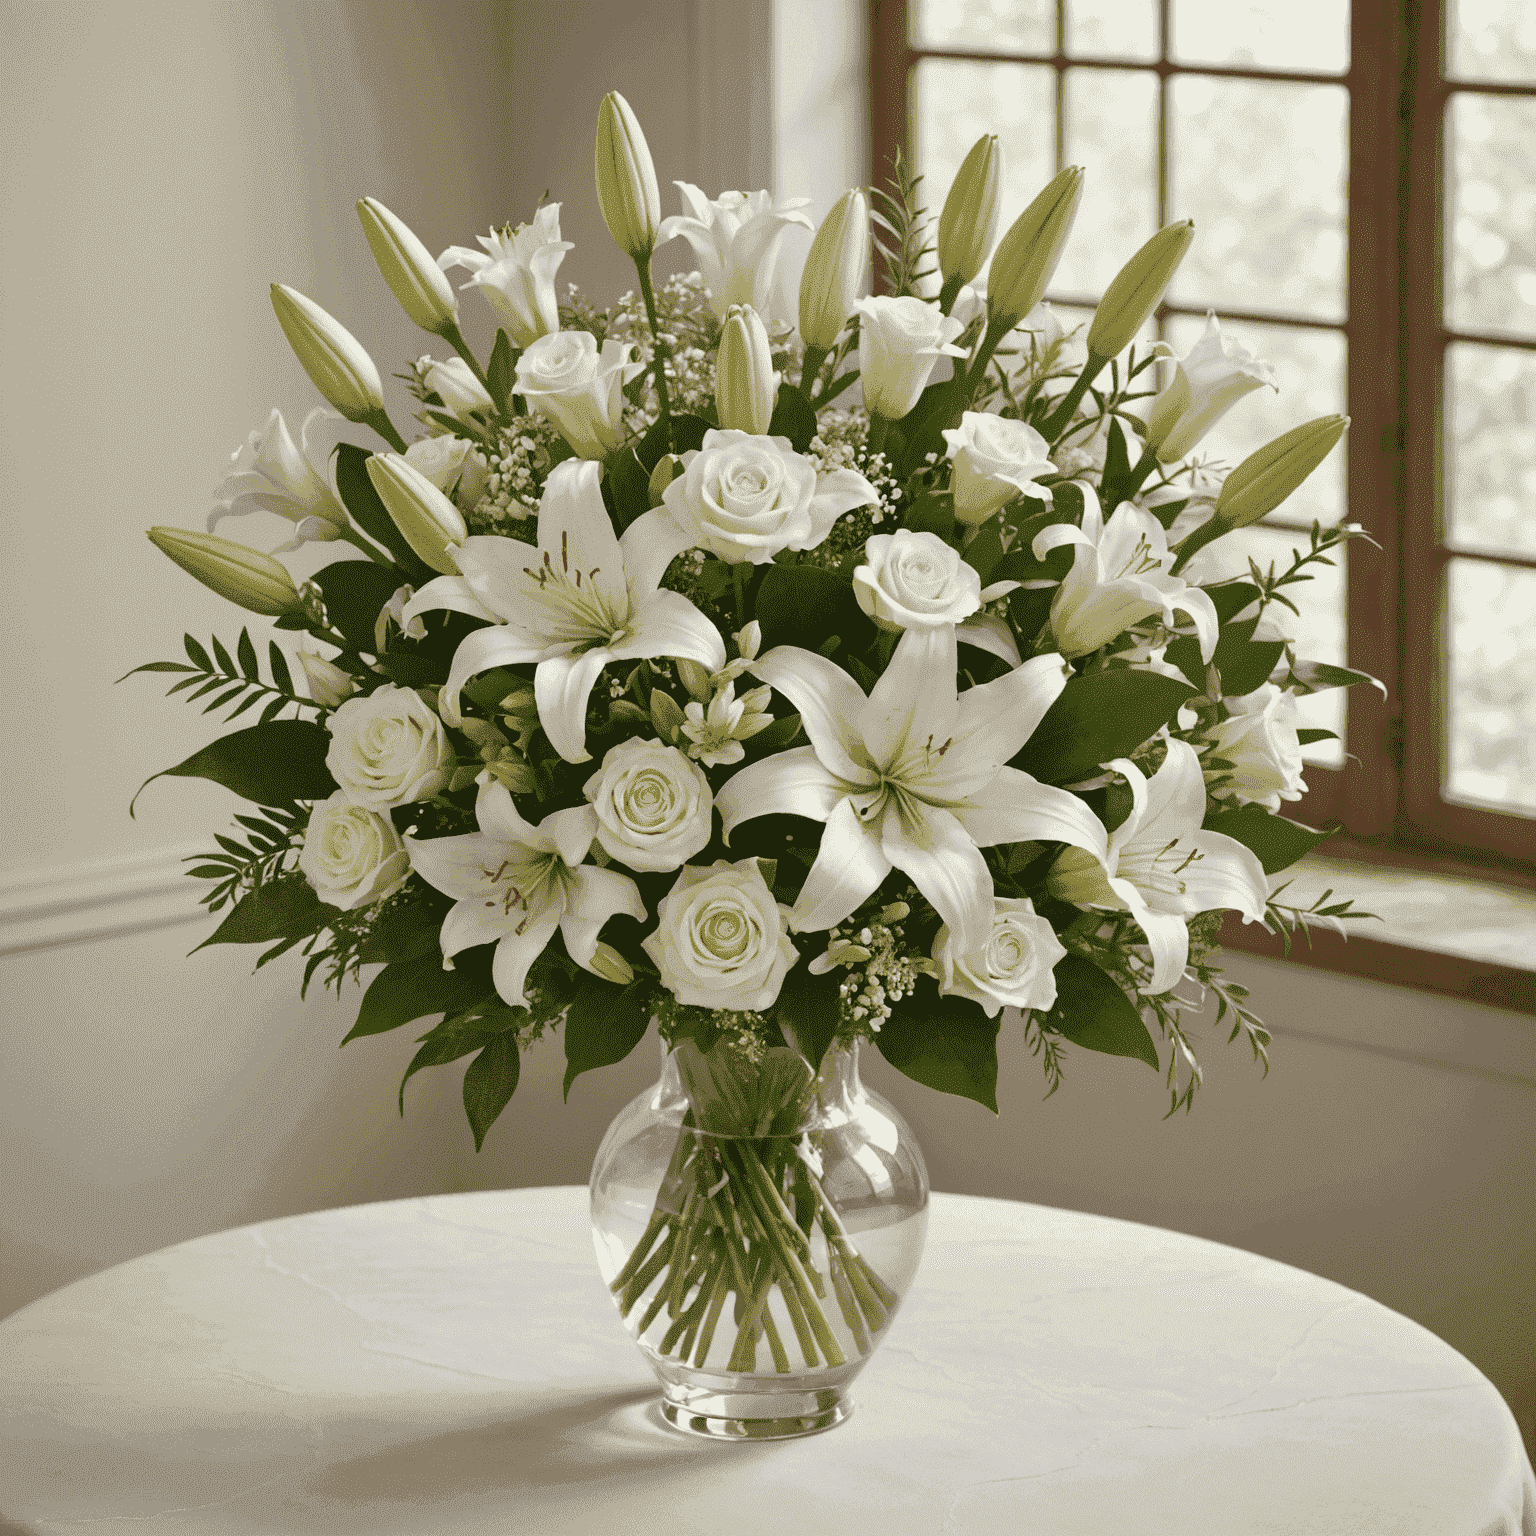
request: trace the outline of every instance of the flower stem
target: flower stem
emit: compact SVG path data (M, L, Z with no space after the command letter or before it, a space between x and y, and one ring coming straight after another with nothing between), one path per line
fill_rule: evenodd
M804 354L800 382L801 391L809 398L822 366L828 354L826 349L814 346L807 346Z
M375 545L356 530L349 527L340 531L338 537L364 552L376 563L386 568L393 569L395 564L392 558L378 549Z
M394 427L388 415L382 408L371 412L365 417L361 419L361 423L370 427L389 444L394 451L404 454L407 448L407 444Z
M650 257L648 253L643 260L637 256L635 260L652 340L654 377L658 400L658 409L668 450L672 449L670 402L666 383L664 348L660 338L650 264Z

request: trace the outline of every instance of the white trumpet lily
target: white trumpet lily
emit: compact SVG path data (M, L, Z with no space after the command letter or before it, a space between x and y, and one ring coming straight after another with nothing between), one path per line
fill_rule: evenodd
M1038 656L1004 677L956 695L956 631L945 627L905 631L885 672L868 698L842 669L816 653L792 646L777 647L751 666L797 709L811 745L766 758L734 775L717 796L726 836L743 820L772 813L796 814L826 823L817 858L790 918L795 931L827 929L851 914L895 868L903 871L949 926L964 954L983 945L991 931L994 892L981 847L1030 839L1071 844L1102 861L1107 851L1105 828L1081 800L1005 764L1022 747L1065 684L1060 656Z
M488 620L493 627L475 631L459 645L438 704L445 722L459 724L459 694L470 677L495 667L536 662L534 688L539 720L556 751L568 762L586 762L585 721L588 698L598 675L609 662L663 656L697 661L712 673L725 667L725 648L716 627L683 595L657 588L670 561L687 546L687 537L665 511L647 511L617 538L601 497L599 463L572 459L559 464L549 475L539 507L537 547L502 536L470 536L454 552L461 575L438 577L415 594L404 610L405 623L426 610L453 610Z
M634 881L614 870L583 864L598 826L591 805L555 811L534 828L520 816L506 787L494 781L483 783L475 806L481 831L452 837L404 841L413 868L434 888L458 899L442 923L440 942L445 960L469 947L496 942L492 973L497 992L510 1007L526 1006L525 983L529 968L559 927L570 959L593 973L600 929L609 918L623 914L642 921L647 914Z
M1164 761L1150 780L1129 760L1119 758L1105 765L1124 775L1133 796L1132 811L1110 836L1107 861L1095 860L1070 847L1059 855L1048 882L1052 894L1077 905L1128 911L1146 934L1154 971L1144 990L1149 994L1165 993L1181 979L1188 959L1188 917L1203 910L1236 909L1247 922L1263 920L1269 885L1259 859L1248 847L1227 835L1201 829L1207 806L1206 787L1198 756L1187 742L1170 738Z
M1063 654L1071 658L1092 652L1151 615L1160 614L1165 624L1172 628L1174 609L1184 611L1194 624L1203 661L1209 661L1217 643L1219 620L1208 594L1171 573L1174 556L1168 549L1166 531L1153 515L1129 502L1122 502L1106 523L1093 488L1075 481L1081 491L1084 504L1082 527L1066 524L1050 525L1035 536L1032 547L1036 559L1065 544L1075 545L1073 564L1053 599L1050 616L1052 632Z

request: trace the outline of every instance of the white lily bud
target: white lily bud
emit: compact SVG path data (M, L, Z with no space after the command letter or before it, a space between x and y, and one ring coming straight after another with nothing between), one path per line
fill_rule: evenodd
M799 292L799 329L805 346L830 351L859 298L871 252L868 204L862 191L855 189L846 193L825 217L812 242L802 274Z
M675 662L679 678L692 699L702 702L708 702L714 692L710 673L698 662L688 658L678 658Z
M425 360L424 383L442 399L445 409L466 425L474 415L488 416L494 412L495 404L463 358L452 358L445 361Z
M440 335L457 326L457 299L448 278L413 231L384 205L371 197L358 201L357 208L368 242L382 274L410 319L421 328Z
M751 661L757 657L761 644L762 635L760 623L754 618L736 636L739 656L746 661Z
M600 104L595 145L595 172L598 201L606 225L618 246L637 261L648 260L656 244L660 215L659 191L653 162L644 134L631 107L619 92L609 92Z
M1002 172L1002 157L997 135L985 135L971 148L954 179L939 219L937 234L937 259L945 283L968 284L980 271L992 249L999 217L999 188Z
M780 374L773 370L770 342L763 320L750 305L734 305L728 313L718 346L716 400L719 427L724 430L733 429L756 435L767 435L777 398Z
M588 968L600 978L621 986L627 986L634 981L634 972L628 961L608 943L599 940Z
M1147 441L1163 463L1172 463L1188 455L1209 429L1243 396L1267 384L1278 389L1272 366L1222 335L1217 317L1211 312L1204 335L1178 363L1173 381L1154 401L1147 417Z
M384 412L381 377L370 355L342 325L306 296L282 284L272 284L271 298L276 315L296 356L323 397L347 419L362 423Z
M369 478L397 527L417 556L432 569L445 574L457 574L459 568L453 552L468 536L466 524L454 503L423 473L400 454L374 454L365 461Z
M989 326L1007 330L1020 323L1036 307L1048 286L1074 222L1081 195L1083 168L1072 166L1059 173L1012 224L999 243L988 274L987 295Z
M1088 332L1087 345L1090 356L1106 360L1118 356L1135 338L1156 307L1194 238L1194 222L1186 220L1165 226L1140 249L1112 281L1097 308Z
M269 555L212 534L161 526L147 530L151 542L185 571L224 598L249 611L271 617L304 611L302 601L288 570Z
M310 698L316 703L327 708L335 708L357 691L357 683L351 675L314 649L306 642L300 646L297 657L306 680Z

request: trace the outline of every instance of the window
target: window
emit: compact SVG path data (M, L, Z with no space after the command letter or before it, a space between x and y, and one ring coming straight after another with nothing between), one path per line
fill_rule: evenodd
M1519 0L990 0L874 0L871 146L878 175L904 144L936 208L962 155L985 130L1004 136L1004 224L1061 165L1084 164L1089 175L1076 227L1049 297L1064 312L1086 316L1120 264L1162 223L1192 216L1197 240L1148 330L1183 352L1199 333L1207 310L1276 368L1280 397L1260 391L1226 417L1209 445L1234 462L1291 425L1334 410L1352 416L1350 437L1299 493L1265 522L1212 546L1225 563L1281 557L1313 520L1361 522L1383 548L1354 545L1333 579L1310 584L1298 649L1319 660L1347 661L1386 682L1388 701L1364 686L1306 701L1312 719L1344 739L1311 747L1304 820L1341 820L1355 836L1410 853L1464 853L1518 872L1536 858L1536 184L1529 148L1536 140L1536 9Z

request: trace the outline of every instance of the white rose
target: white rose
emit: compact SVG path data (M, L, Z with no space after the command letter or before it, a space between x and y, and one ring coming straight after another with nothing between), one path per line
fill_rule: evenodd
M365 697L350 699L340 705L328 722L332 738L325 762L333 777L352 804L380 811L435 796L447 783L455 755L436 714L415 691L388 684Z
M472 509L484 493L489 477L489 468L485 459L468 440L446 434L419 439L408 446L404 457L443 493L453 498L462 509Z
M623 438L623 389L644 367L628 360L632 344L606 340L599 354L596 338L588 331L570 331L545 335L527 346L516 363L516 392L524 396L530 408L550 421L582 459L603 459Z
M585 794L597 812L597 840L611 858L637 871L660 872L676 870L708 843L712 834L712 792L703 771L678 749L659 742L631 738L606 752L601 769L585 784Z
M866 563L854 569L854 593L861 608L882 629L893 631L961 623L981 606L981 587L978 574L957 552L934 533L900 530L894 534L875 534L866 541Z
M1306 788L1297 726L1298 716L1296 696L1268 682L1250 694L1222 700L1232 714L1211 729L1212 755L1232 763L1231 787L1241 803L1258 803L1277 813L1282 801L1299 801Z
M893 421L904 417L914 408L941 357L961 357L965 353L952 343L965 327L957 318L943 315L937 305L909 296L864 298L855 307L860 319L859 342L859 368L864 403L870 411Z
M754 858L736 862L718 861L710 868L684 867L667 897L659 903L657 928L642 944L660 972L662 982L682 1004L720 1010L760 1011L774 1004L787 971L799 957L787 933L788 908L776 903Z
M684 472L668 484L663 493L664 506L694 545L729 563L766 563L783 549L804 550L816 547L826 538L837 518L854 508L878 502L878 493L863 476L848 468L818 476L814 463L793 451L786 438L754 435L738 430L708 430L701 449L683 454Z
M299 648L298 659L307 684L310 698L323 707L334 708L357 691L357 683L351 675L304 642Z
M931 954L939 969L939 991L945 995L958 995L979 1003L989 1017L995 1017L1003 1007L1046 1010L1055 1003L1057 991L1053 968L1066 953L1049 922L1035 913L1031 900L995 897L992 930L983 946L966 955L956 955L949 926L941 926Z
M396 891L410 873L409 859L400 837L388 817L350 802L345 791L339 791L312 810L298 864L300 869L321 900L348 911L369 905Z
M948 458L953 461L952 489L957 522L978 525L1019 494L1050 501L1051 491L1035 483L1038 476L1058 473L1049 455L1049 445L1040 433L1027 423L995 415L966 411L958 429L944 429Z

